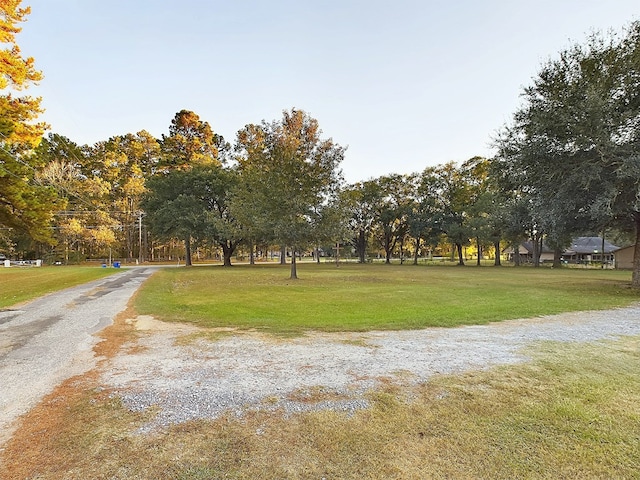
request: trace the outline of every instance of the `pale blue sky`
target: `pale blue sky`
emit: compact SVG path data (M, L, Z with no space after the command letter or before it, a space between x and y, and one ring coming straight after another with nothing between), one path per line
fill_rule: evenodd
M25 55L33 56L45 76L39 87L29 89L29 94L42 96L50 129L82 144L144 129L158 137L167 132L172 117L181 109L193 110L230 142L245 124L281 118L282 109L301 108L317 119L325 135L348 148L342 168L350 183L389 173L409 173L452 160L461 162L475 155L492 156L491 137L508 120L519 104L522 87L529 84L542 62L576 41L581 43L592 30L619 30L631 21L640 19L639 0L442 1L278 0L207 0L23 0L23 5L31 5L32 12L18 40Z

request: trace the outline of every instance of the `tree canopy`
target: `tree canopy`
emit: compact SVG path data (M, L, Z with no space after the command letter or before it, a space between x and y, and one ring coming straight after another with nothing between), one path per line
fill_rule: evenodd
M11 230L27 235L35 241L50 243L54 241L50 225L53 212L59 203L54 190L35 181L36 172L44 165L33 154L33 150L40 141L45 128L45 124L34 122L41 112L40 99L27 96L13 96L43 78L41 73L35 67L34 59L30 57L23 57L15 37L21 30L20 24L25 21L30 9L20 7L20 0L8 0L0 3L0 83L0 168L0 223L4 231Z
M330 139L320 139L321 131L317 121L301 110L284 111L281 121L264 122L260 125L248 125L238 133L238 167L241 179L235 202L235 208L245 213L245 222L256 226L255 230L271 240L293 249L291 277L297 278L295 255L298 250L317 239L322 218L321 211L337 198L341 177L339 166L345 150Z
M502 131L496 142L499 152L495 161L512 174L518 189L529 196L542 212L540 216L558 220L555 225L545 225L556 239L569 238L574 231L584 227L584 218L599 226L615 224L636 230L637 245L633 284L640 287L640 22L634 22L620 35L592 35L585 44L577 44L561 52L558 58L550 60L541 68L532 85L523 90L524 105L514 114L513 123Z

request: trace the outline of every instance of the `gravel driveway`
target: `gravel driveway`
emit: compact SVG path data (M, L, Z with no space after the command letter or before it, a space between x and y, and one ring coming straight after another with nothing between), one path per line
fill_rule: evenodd
M93 334L110 325L116 315L125 309L129 299L143 281L152 273L152 269L138 268L123 271L111 276L52 294L14 308L0 311L0 445L10 436L14 427L14 420L29 410L57 385L66 379L85 372L95 367L96 363L92 349L99 339Z
M239 333L212 340L198 337L199 330L194 327L164 323L145 316L132 320L141 333L135 344L125 345L121 352L108 362L100 378L105 387L111 389L133 412L155 407L159 412L154 421L143 427L142 432L193 419L214 418L226 411L241 412L246 409L283 409L287 412L324 408L352 411L367 405L365 392L384 379L410 383L422 382L437 374L458 372L526 361L521 349L537 341L588 342L625 335L640 335L640 304L627 308L605 311L577 312L531 319L507 321L488 325L453 328L432 328L414 331L351 333L310 333L303 337L284 340L248 333ZM184 338L193 339L185 344Z

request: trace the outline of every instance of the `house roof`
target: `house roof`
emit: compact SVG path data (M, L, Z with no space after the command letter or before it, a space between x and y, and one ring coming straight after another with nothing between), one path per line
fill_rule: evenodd
M563 251L563 255L573 255L601 253L602 247L602 237L575 237L572 241L570 246ZM533 242L529 241L525 241L520 244L518 249L520 254L533 253ZM614 252L621 248L612 244L605 239L604 248L604 253L607 254ZM543 242L541 253L553 253L553 250ZM505 252L512 253L513 249L505 249Z
M566 254L572 253L579 254L585 254L602 253L603 243L602 237L578 237L573 239L571 244L565 253ZM611 253L619 249L619 247L610 243L605 238L604 245L604 253L606 254Z
M532 241L524 241L526 242L522 242L521 246L525 248L528 253L533 253L534 247L534 246ZM547 246L545 242L543 242L542 246L541 253L553 253L553 250ZM525 252L520 252L523 253Z

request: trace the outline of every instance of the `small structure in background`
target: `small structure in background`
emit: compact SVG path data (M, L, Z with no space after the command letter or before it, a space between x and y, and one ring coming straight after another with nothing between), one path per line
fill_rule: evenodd
M520 263L533 263L534 245L532 241L527 241L521 243L518 247L518 252ZM542 248L540 254L540 263L553 262L554 258L554 252L543 242ZM506 254L509 261L514 261L514 250L510 247L503 252Z
M13 261L8 259L4 259L3 264L4 262L4 267L11 267L15 266L22 267L42 267L42 260L38 259L39 260L27 260Z
M625 247L621 248L615 251L615 269L633 269L633 262L635 247L635 245Z

